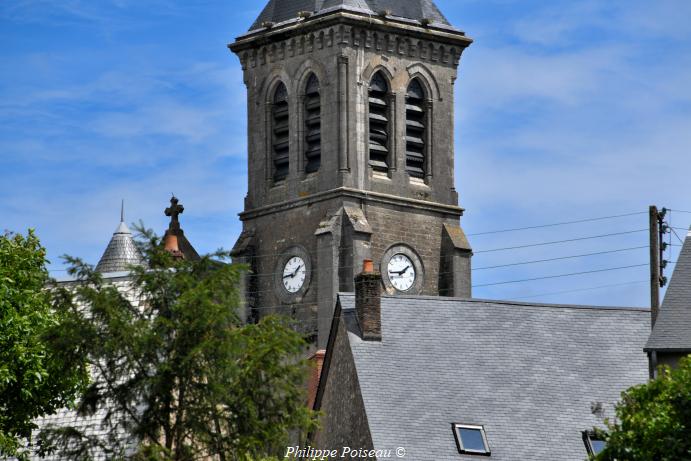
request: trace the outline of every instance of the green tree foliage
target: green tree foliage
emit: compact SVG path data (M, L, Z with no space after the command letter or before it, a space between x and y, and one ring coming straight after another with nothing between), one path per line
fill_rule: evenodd
M667 367L662 368L658 378L643 385L634 387L623 394L623 400L616 410L616 422L607 422L608 429L607 433L599 432L607 443L607 448L594 459L601 461L615 460L622 461L691 461L691 356L682 360L678 368L672 370Z
M315 418L306 406L305 386L308 365L301 358L306 350L306 343L285 318L267 317L257 324L243 325L238 317L240 267L223 263L228 255L220 251L196 261L179 260L164 251L158 237L140 228L143 239L140 243L149 267L133 267L129 292L105 280L89 266L76 259L71 259L71 272L82 282L61 292L64 310L73 321L63 331L63 340L75 342L88 353L88 361L95 371L92 382L79 406L81 416L98 416L99 431L108 435L93 436L83 428L52 428L42 432L43 453L56 450L71 459L88 460L99 450L110 459L169 460L184 461L213 456L223 461L257 458L283 453L290 436L311 429ZM137 453L128 450L133 444L138 447Z
M46 269L46 252L31 229L26 236L7 233L0 235L0 455L22 456L23 440L29 437L35 427L33 419L53 412L72 403L88 382L88 370L81 360L79 350L73 347L64 347L55 340L66 319L51 308L51 293L47 288L49 278Z

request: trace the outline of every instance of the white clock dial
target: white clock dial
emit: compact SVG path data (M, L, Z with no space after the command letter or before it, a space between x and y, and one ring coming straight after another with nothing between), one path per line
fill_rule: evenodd
M282 282L285 289L292 294L296 293L301 289L305 282L306 276L306 268L305 261L296 255L288 260L283 269L283 278Z
M416 277L415 266L409 257L403 254L395 254L389 261L387 266L388 276L391 283L396 290L403 292L410 290L415 282Z

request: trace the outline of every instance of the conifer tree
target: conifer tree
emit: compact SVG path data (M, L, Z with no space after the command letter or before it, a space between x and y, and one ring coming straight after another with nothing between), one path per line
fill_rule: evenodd
M42 432L42 454L55 452L74 460L89 460L99 453L110 459L166 460L187 461L203 458L224 461L245 460L283 454L289 438L312 428L314 418L305 405L306 363L302 358L307 343L285 318L270 316L255 324L243 325L237 314L240 305L239 282L242 268L227 263L228 254L220 251L194 262L178 258L164 250L159 239L151 232L139 227L139 243L148 265L132 268L128 290L109 282L79 259L69 258L72 273L80 282L73 287L60 290L62 311L72 320L62 335L66 343L73 342L88 353L87 359L93 370L93 380L79 404L79 414L97 420L97 428L53 427Z

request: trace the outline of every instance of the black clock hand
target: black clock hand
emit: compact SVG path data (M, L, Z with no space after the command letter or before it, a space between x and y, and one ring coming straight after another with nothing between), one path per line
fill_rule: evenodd
M400 276L404 274L409 268L410 270L410 266L407 266L406 268L401 271L389 271L391 275L392 274L396 274Z
M288 274L283 276L283 279L290 278L294 278L297 274L301 268L303 266L298 266L298 267L292 274Z

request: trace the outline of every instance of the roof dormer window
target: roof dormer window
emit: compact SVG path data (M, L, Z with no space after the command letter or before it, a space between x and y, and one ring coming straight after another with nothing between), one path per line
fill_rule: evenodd
M590 431L583 431L583 438L586 448L587 453L590 455L597 455L603 451L606 447L606 441L601 437L597 436L594 432Z
M458 449L461 454L469 454L490 456L491 454L484 427L477 425L454 424L453 429Z

